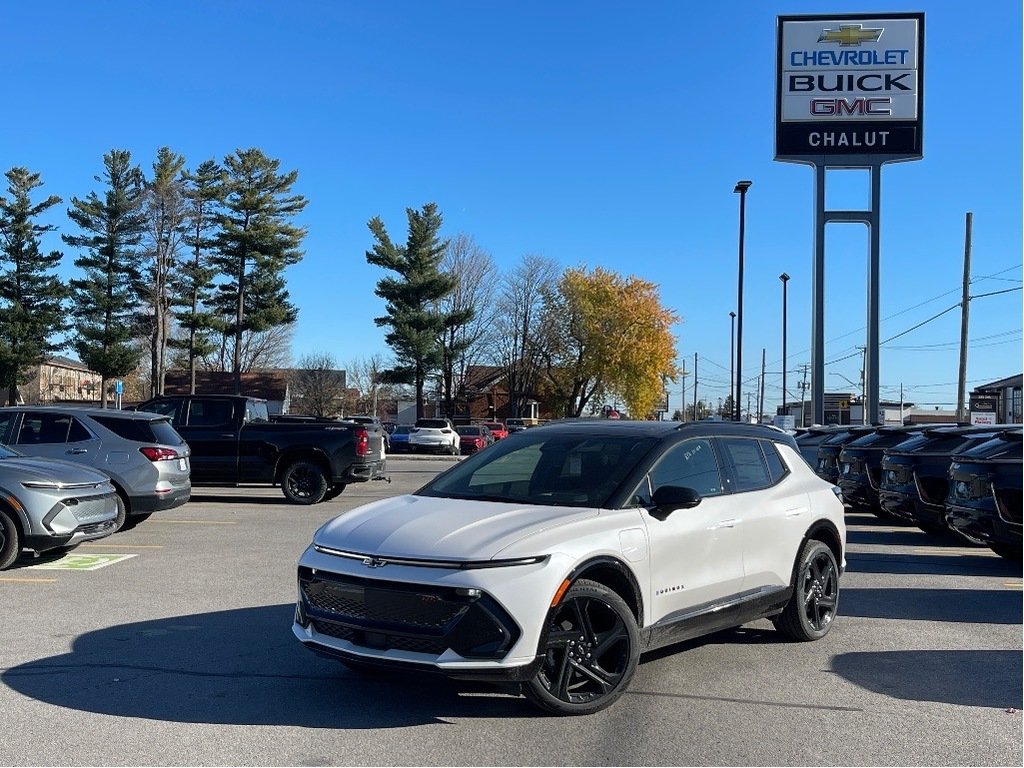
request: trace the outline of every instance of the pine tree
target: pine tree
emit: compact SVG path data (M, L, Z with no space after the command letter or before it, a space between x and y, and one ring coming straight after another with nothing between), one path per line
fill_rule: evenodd
M171 339L171 346L184 352L187 359L190 379L190 393L194 393L197 360L214 352L216 347L211 334L222 329L222 325L216 313L209 306L213 295L213 281L218 271L212 265L212 256L215 245L213 233L222 202L224 173L216 161L208 160L199 165L194 174L186 172L184 194L188 202L185 244L190 254L178 266L177 282L179 289L175 302L177 309L176 318L185 338Z
M73 344L83 363L101 375L102 407L107 406L106 389L108 380L129 374L138 364L140 351L134 342L137 337L137 326L133 323L142 279L142 257L140 249L146 230L146 220L143 210L144 182L139 166L132 166L130 152L126 150L113 150L104 156L104 174L95 180L106 185L102 198L94 191L85 199L72 198L68 216L83 232L79 235L62 235L64 242L85 252L73 263L84 272L84 278L71 281L73 308L77 323Z
M279 173L280 162L267 157L258 149L239 150L225 159L224 208L218 219L215 265L227 281L218 287L217 305L222 311L231 306L234 310L226 329L233 339L233 367L236 394L241 392L242 352L243 334L248 331L261 331L294 321L298 311L289 303L282 273L286 267L300 261L303 255L300 246L307 231L288 222L305 208L307 201L303 196L290 193L298 172ZM257 289L249 297L251 280L258 283Z
M6 387L8 405L16 405L18 384L23 383L26 369L40 364L48 356L65 346L52 339L66 329L64 303L68 293L66 287L52 271L58 267L63 255L60 251L42 252L40 248L40 236L55 230L55 226L39 224L37 220L45 211L61 202L61 197L51 196L33 204L31 197L33 191L43 185L39 175L21 167L14 167L6 173L9 198L0 198L0 337L0 385Z
M424 382L439 367L442 357L440 341L446 325L446 316L437 307L437 303L455 288L455 278L439 270L448 243L439 239L442 217L434 203L428 203L419 211L407 209L409 232L406 245L400 248L392 242L381 219L375 216L367 225L377 240L372 250L365 253L368 263L393 271L399 278L386 277L378 281L375 294L386 301L386 316L375 318L376 325L391 327L385 338L397 357L397 366L382 373L385 383L411 383L415 385L417 418L423 415Z
M164 147L159 150L153 166L153 178L145 184L145 213L147 225L144 271L146 277L141 294L147 308L141 319L141 324L149 339L151 364L150 396L163 394L167 351L173 318L172 306L179 287L177 281L179 251L183 242L187 211L182 172L185 164L185 158Z

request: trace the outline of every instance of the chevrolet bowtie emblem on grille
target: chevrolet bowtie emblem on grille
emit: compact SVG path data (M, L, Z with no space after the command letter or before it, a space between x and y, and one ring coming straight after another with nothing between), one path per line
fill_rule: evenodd
M836 42L841 46L858 46L866 42L877 42L885 28L865 28L860 24L852 24L850 25L842 25L837 29L824 29L818 38L818 42Z
M373 557L369 557L362 560L362 564L370 568L377 568L382 567L388 564L388 561L384 559Z

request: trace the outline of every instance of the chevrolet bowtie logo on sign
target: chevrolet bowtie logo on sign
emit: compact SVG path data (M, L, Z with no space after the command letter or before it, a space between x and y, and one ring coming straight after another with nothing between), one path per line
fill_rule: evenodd
M865 28L860 24L854 25L842 25L837 29L824 29L818 38L818 42L835 42L842 46L859 46L863 43L869 43L878 42L885 28Z

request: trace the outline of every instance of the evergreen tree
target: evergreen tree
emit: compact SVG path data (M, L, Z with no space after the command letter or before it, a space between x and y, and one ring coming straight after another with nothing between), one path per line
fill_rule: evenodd
M184 243L189 252L188 257L179 264L176 279L179 288L175 302L177 308L176 319L183 332L183 338L171 339L171 346L184 352L190 376L190 392L195 394L196 361L216 351L213 334L222 329L222 323L210 306L213 293L213 282L218 270L211 264L215 244L213 234L222 201L224 172L216 161L208 160L199 165L194 174L186 172L184 176L187 205L186 233Z
M74 264L84 272L84 278L71 281L73 309L77 322L73 345L83 363L101 375L102 407L107 405L106 389L108 380L129 374L138 364L140 352L135 342L137 327L133 324L142 278L142 255L140 249L146 230L146 218L143 210L144 194L143 176L138 166L132 166L130 152L126 150L113 150L104 156L104 174L94 178L107 186L101 197L94 191L85 199L72 198L68 216L83 233L79 235L62 235L64 242L84 251Z
M428 203L419 211L407 209L409 231L406 246L400 247L391 242L381 218L375 217L367 223L376 241L372 250L365 253L368 263L393 271L398 277L386 277L378 281L375 294L386 301L386 316L375 318L376 325L390 327L385 340L395 353L398 365L382 373L382 381L395 384L415 384L417 419L423 416L424 381L442 362L441 338L446 326L446 316L436 305L455 288L455 278L439 270L448 244L438 238L443 218L434 203Z
M218 287L217 306L222 312L227 308L233 308L226 330L233 340L233 367L236 393L241 393L242 345L244 332L259 332L294 321L298 311L289 303L282 272L287 266L297 263L303 256L300 246L307 231L288 222L305 208L307 201L303 196L291 194L291 189L297 178L297 172L279 173L279 161L268 158L259 149L240 150L225 159L224 204L218 219L215 265L227 281ZM250 280L255 289L250 297Z
M146 278L141 292L147 309L141 317L142 328L149 340L151 365L150 396L163 394L167 351L173 318L172 304L179 292L176 283L179 252L184 237L187 208L182 171L185 164L185 158L164 147L159 150L153 166L153 178L145 184L145 213L147 225L144 271Z
M32 192L43 185L39 175L21 167L14 167L6 173L9 198L0 198L0 385L6 387L8 405L16 405L18 383L24 383L25 370L38 364L65 345L53 341L53 336L65 331L64 305L68 290L52 271L58 267L63 255L60 251L41 252L39 236L55 230L55 226L39 224L37 220L45 211L62 201L59 196L50 196L34 204L31 199Z

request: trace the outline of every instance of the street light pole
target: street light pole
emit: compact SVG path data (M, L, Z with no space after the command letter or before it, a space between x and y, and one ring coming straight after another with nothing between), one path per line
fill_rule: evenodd
M735 370L734 366L735 360L735 328L736 312L730 310L731 327L730 364L730 389L732 399L730 405L730 419L736 422L736 407L737 399L735 391Z
M789 411L787 397L786 378L787 366L787 289L790 276L784 272L780 276L783 288L783 299L782 306L783 310L782 323L782 386L783 404L782 415L788 415Z
M738 328L736 346L735 381L736 401L736 421L740 420L739 400L741 396L742 362L743 316L743 286L744 264L745 224L745 198L747 190L752 186L752 182L748 180L741 180L736 183L734 193L740 194L739 227L738 270L738 291L737 306Z

